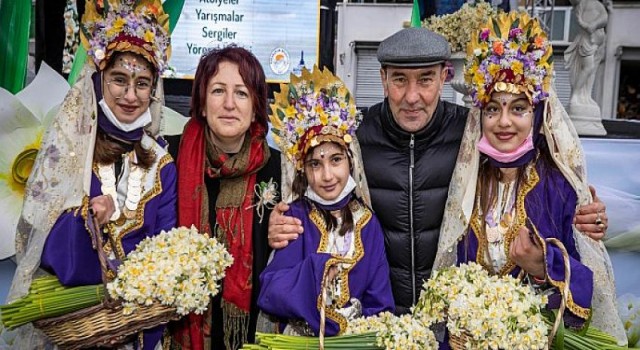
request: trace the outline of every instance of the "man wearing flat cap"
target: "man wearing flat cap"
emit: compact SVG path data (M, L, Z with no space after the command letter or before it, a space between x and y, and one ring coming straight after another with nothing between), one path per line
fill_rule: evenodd
M391 270L391 278L397 313L406 313L417 300L424 280L429 278L437 250L439 233L448 191L469 109L440 99L447 72L444 62L450 58L450 46L445 38L425 28L405 28L382 41L378 49L377 57L381 64L380 73L386 99L369 109L357 133L360 144L373 207L384 229L386 240L386 252Z
M444 62L450 58L450 47L445 38L425 28L405 28L385 39L378 48L377 57L381 65L380 74L385 96L383 101L369 108L357 132L373 207L385 233L385 244L397 314L408 313L419 297L423 281L429 278L437 250L440 229L450 183L458 154L469 109L440 99L447 72ZM271 213L269 225L269 243L275 249L284 247L303 231L297 219L281 215L288 207L281 202ZM605 208L600 202L589 205L594 213ZM587 214L587 219L577 218L577 222L590 222Z

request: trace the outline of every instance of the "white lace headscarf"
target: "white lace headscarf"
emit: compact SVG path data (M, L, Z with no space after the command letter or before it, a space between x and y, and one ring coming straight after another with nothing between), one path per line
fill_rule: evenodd
M479 108L473 108L469 114L458 158L449 189L434 267L434 271L438 269L457 264L457 244L467 232L474 205L479 167L480 154L476 146L481 136L481 112ZM558 100L553 87L545 103L542 126L540 131L544 136L555 163L576 192L579 206L591 203L592 199L586 179L586 166L580 141L567 113ZM617 312L614 279L610 258L602 242L594 240L573 227L573 234L582 263L592 270L594 278L592 305L593 312L591 325L614 336L621 344L627 341L625 331Z

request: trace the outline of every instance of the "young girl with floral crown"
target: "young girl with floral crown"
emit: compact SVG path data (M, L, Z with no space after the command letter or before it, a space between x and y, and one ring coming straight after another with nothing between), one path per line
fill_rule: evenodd
M492 18L468 43L465 77L470 87L475 106L470 113L449 192L434 269L471 261L477 262L492 274L522 276L535 286L552 290L549 306L557 309L561 293L566 301L565 324L578 328L590 324L614 336L622 343L626 341L620 320L615 311L615 291L610 260L602 242L595 241L574 228L573 217L578 205L584 205L592 201L586 180L585 165L579 139L552 87L553 70L551 45L539 23L526 14L513 12ZM598 212L593 218L595 224L604 232L605 225ZM564 253L570 269L570 279L566 277ZM566 250L553 243L559 241Z
M288 159L283 162L283 184L290 186L283 188L283 200L295 199L286 214L300 219L305 233L286 247L275 252L273 259L261 275L261 289L258 304L262 311L280 320L280 332L317 336L321 331L321 309L326 312L325 335L337 335L345 330L349 319L363 315L368 316L394 309L389 277L389 269L385 254L382 228L368 205L368 194L355 133L361 119L349 92L341 81L326 70L320 71L316 66L312 74L304 68L301 78L292 74L290 85L281 84L281 92L276 94L270 117L276 141Z

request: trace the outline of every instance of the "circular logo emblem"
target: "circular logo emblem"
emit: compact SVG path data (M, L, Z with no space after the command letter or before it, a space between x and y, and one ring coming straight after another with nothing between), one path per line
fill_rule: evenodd
M279 75L284 74L288 72L290 67L290 60L288 52L282 48L277 48L272 51L270 58L270 68L272 72Z

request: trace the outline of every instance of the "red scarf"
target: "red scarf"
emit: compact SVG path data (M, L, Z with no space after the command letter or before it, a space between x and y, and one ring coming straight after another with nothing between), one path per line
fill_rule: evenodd
M220 193L216 202L216 221L218 225L218 235L226 244L227 248L234 259L234 263L227 269L222 290L222 296L224 307L230 308L248 317L251 302L253 257L252 253L253 199L257 171L261 169L269 158L269 152L264 138L265 128L253 122L240 152L231 158L223 153L207 152L207 136L208 128L203 119L191 118L186 126L182 137L177 161L178 175L178 226L188 226L195 225L201 233L212 234L209 219L207 191L204 182L204 175L221 179ZM174 339L185 349L204 350L204 315L188 314L174 332ZM238 330L225 329L225 335L229 332ZM242 330L246 333L248 325Z

